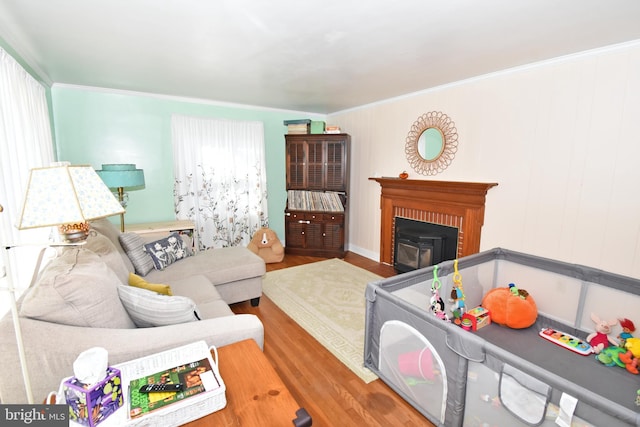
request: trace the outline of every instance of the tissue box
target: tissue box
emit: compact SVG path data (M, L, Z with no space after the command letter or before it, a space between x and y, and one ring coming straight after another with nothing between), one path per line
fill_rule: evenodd
M73 377L63 383L63 389L66 401L69 406L69 411L70 419L80 424L91 427L95 426L105 419L123 405L124 401L122 391L122 385L121 372L117 368L107 367L107 376L102 380L88 388Z

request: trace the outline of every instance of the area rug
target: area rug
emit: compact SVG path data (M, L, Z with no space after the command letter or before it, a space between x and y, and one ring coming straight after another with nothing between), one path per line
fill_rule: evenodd
M378 377L364 366L365 290L367 283L381 279L380 276L336 258L284 269L268 272L263 282L263 293L367 384Z

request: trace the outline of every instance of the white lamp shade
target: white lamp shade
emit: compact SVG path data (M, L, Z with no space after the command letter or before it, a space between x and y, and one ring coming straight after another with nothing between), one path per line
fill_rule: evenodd
M23 207L19 221L17 225L19 229L52 226L73 223L79 223L122 213L124 209L119 202L96 173L91 166L72 166L64 163L63 165L44 168L36 168L31 170Z

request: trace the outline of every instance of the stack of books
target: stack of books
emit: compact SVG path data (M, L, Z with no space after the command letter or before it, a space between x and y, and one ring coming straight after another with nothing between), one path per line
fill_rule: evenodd
M283 125L287 126L287 134L308 134L311 121L310 119L299 119L297 120L285 120Z
M341 130L339 126L333 125L326 125L324 134L340 134L341 132Z
M312 211L335 212L344 212L344 207L340 197L340 193L332 192L306 191L302 190L288 190L288 207L292 210Z

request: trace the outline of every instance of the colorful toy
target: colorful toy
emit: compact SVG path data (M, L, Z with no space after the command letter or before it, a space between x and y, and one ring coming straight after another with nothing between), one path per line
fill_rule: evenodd
M481 328L490 324L491 320L490 312L485 308L480 306L469 310L463 314L463 322L468 321L468 326L469 324L471 330L476 331Z
M591 345L572 335L549 328L544 328L538 333L541 337L551 342L564 348L584 356L592 353L593 351ZM607 364L603 361L600 362Z
M273 230L264 227L256 231L256 232L247 246L247 248L262 258L267 263L277 263L282 261L284 257L284 247Z
M622 332L617 337L620 341L620 346L624 346L625 340L633 337L632 333L635 332L635 326L631 319L623 318L618 320L622 328Z
M634 374L639 374L638 367L640 356L640 338L633 338L628 338L625 342L624 348L627 350L624 354L620 354L619 359L624 363L627 370L628 371Z
M619 321L615 320L605 321L600 319L596 314L592 313L591 318L594 322L596 331L588 335L586 339L593 348L594 352L598 354L605 348L610 345L618 346L618 341L608 336L612 331L612 326L616 325Z
M459 322L465 312L465 298L464 291L462 283L462 277L458 269L458 262L457 258L454 262L454 269L453 280L454 284L451 291L450 298L449 302L453 303L453 306L451 307L451 311L458 324Z
M595 357L599 362L607 366L614 366L625 367L625 365L620 359L620 355L626 351L622 348L617 346L610 346L605 348L598 354Z
M434 380L436 372L434 369L434 365L432 355L429 349L425 347L423 349L401 354L398 357L398 364L400 373L406 376L425 381L431 382ZM408 385L414 385L418 383L411 382L413 383Z
M479 398L485 402L490 403L491 403L491 406L496 408L501 407L501 403L500 398L499 396L492 397L488 394L481 394Z
M434 276L431 289L432 293L432 296L430 300L430 310L434 315L442 320L449 321L448 317L445 310L445 305L443 300L440 296L439 291L442 285L437 275L438 267L439 266L435 265L433 271Z
M507 288L495 288L486 293L484 297L481 305L491 313L491 321L511 328L518 329L526 328L534 324L537 318L537 306L532 296L526 291L518 288L512 284Z

